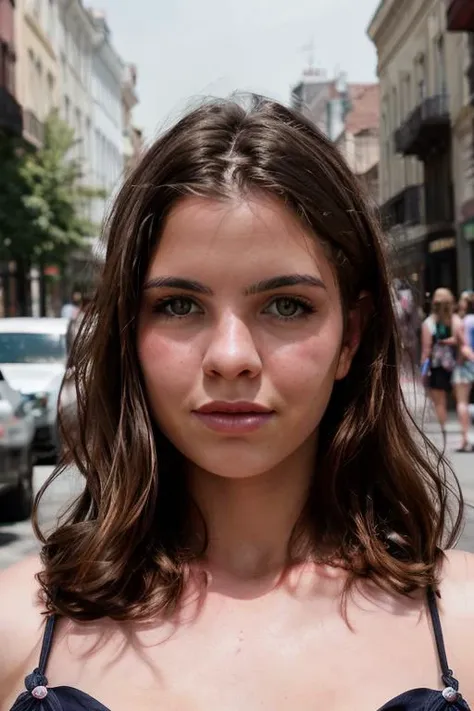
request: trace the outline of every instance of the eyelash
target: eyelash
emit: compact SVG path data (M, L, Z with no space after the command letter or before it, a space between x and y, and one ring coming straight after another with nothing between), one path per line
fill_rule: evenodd
M281 321L294 321L302 318L306 318L315 312L315 308L311 302L301 297L291 296L275 296L265 308L268 310L270 306L279 300L286 300L292 302L301 308L301 313L293 316L284 316L272 314L276 318ZM197 305L201 308L191 297L185 296L174 296L170 297L165 297L155 302L152 310L155 314L168 319L182 319L197 315L195 313L180 315L169 313L165 310L174 302L179 301L184 301L189 302L193 305Z

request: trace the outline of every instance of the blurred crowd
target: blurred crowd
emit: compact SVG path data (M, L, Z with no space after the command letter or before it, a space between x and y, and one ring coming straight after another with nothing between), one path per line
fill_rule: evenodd
M431 399L442 431L444 442L446 442L446 425L450 403L453 397L461 430L461 441L456 452L474 452L474 445L470 431L474 415L474 291L463 291L457 301L451 291L445 288L437 288L431 298L427 298L425 309L417 306L413 291L408 283L396 279L393 286L395 307L398 319L403 351L403 368L406 373L413 373L414 366L419 373Z

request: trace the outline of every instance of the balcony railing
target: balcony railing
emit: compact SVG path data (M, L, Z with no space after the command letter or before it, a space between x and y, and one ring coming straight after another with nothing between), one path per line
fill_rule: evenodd
M37 148L42 146L44 138L44 127L42 123L32 111L28 110L24 110L23 114L24 138Z
M381 209L383 225L385 229L390 229L396 225L411 226L420 224L423 219L423 189L421 185L409 185L385 203Z
M426 98L415 108L405 121L395 133L395 148L398 153L405 155L414 155L423 160L427 153L436 147L443 147L449 145L451 125L449 111L449 100L447 94L441 94Z
M9 132L21 135L22 129L22 113L21 108L14 98L4 87L0 87L0 128Z
M474 32L474 3L470 0L447 0L447 28L449 31L468 32Z

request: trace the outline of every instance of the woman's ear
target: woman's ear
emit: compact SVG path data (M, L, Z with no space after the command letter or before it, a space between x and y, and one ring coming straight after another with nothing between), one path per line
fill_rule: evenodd
M371 294L366 291L362 291L358 297L355 306L350 310L347 318L344 336L336 374L336 380L341 380L346 377L349 371L354 357L358 349L365 329L368 321L373 312L373 300Z

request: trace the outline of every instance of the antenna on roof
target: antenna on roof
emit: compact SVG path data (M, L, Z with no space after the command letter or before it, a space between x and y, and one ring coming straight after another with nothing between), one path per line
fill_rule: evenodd
M315 54L315 44L314 35L312 35L310 39L306 44L301 47L301 51L307 54L307 69L309 70L310 74L314 68Z

